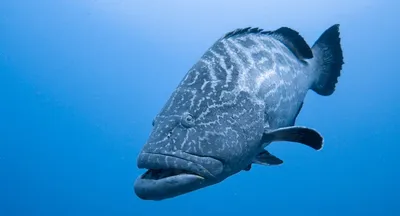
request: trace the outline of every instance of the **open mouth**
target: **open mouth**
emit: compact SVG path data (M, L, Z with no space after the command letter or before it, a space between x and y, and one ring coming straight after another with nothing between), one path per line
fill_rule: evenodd
M202 177L195 173L187 170L179 169L174 169L170 168L172 169L150 169L145 172L142 176L141 178L144 179L154 180L158 180L181 175L191 175L196 176L200 178L202 178Z

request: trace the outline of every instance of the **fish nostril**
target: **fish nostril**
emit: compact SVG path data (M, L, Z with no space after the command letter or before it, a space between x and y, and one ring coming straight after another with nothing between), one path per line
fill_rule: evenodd
M169 131L167 135L168 140L172 135L172 131Z
M171 127L173 128L168 128L167 137L167 139L170 139L176 127Z

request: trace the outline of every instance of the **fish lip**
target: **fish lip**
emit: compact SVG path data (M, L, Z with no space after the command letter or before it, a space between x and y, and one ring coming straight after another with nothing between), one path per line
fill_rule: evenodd
M189 174L181 174L177 175L155 180L151 179L144 179L139 176L134 183L134 191L136 195L140 198L144 200L151 200L158 201L170 198L184 194L201 188L208 185L205 183L205 179L197 175ZM179 184L176 183L179 182Z
M217 159L209 157L201 157L196 155L181 151L177 151L172 153L166 152L159 152L155 153L142 151L140 154L138 160L138 169L149 169L147 170L155 169L180 169L188 171L206 179L216 179L216 176L208 170L202 165L193 160L200 159L210 159L219 163L220 163L222 167L222 162ZM181 164L191 164L185 167L177 167L171 166L166 163L149 162L150 157L155 159L160 156L163 157L168 157L172 158ZM143 177L145 173L139 176ZM143 160L143 158L147 158L147 160Z
M144 176L148 173L147 172L140 175L134 183L134 193L140 198L144 200L152 200L156 201L174 197L183 194L193 191L214 183L218 182L218 180L213 173L206 169L203 165L199 164L208 159L208 162L217 168L215 173L219 173L222 168L222 162L214 158L208 157L198 156L188 153L180 151L177 151L172 153L162 152L153 153L145 152L140 153L138 160L138 168L152 170L156 170L165 169L163 170L174 169L182 170L187 172L183 172L160 178L149 178ZM209 164L205 163L203 164L207 166Z

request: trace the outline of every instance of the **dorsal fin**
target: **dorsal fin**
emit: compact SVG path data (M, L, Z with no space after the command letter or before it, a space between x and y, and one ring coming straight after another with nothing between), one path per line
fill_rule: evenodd
M266 31L262 29L258 28L246 27L248 28L242 28L229 32L224 35L222 39L230 38L236 36L248 34L258 34L269 35L280 41L300 59L308 59L313 58L313 54L311 49L302 36L296 31L287 27L282 27L274 31Z
M313 54L311 49L307 43L301 35L296 31L287 27L282 27L270 33L273 36L284 44L300 59L309 59L313 58Z
M270 31L264 31L263 29L257 28L247 27L245 28L241 28L231 31L227 33L223 36L223 39L231 38L231 37L240 35L249 34L261 34L270 33Z

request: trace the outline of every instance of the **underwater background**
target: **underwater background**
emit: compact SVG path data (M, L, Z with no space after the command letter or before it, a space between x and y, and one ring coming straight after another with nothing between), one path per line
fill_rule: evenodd
M400 215L400 101L400 73L399 69L400 31L400 2L396 0L308 0L302 1L288 0L204 1L168 0L1 0L0 8L0 216L122 215L141 216L162 215L166 216L235 215ZM300 145L289 143L276 143L269 146L269 151L284 160L284 164L273 167L254 166L250 172L241 172L216 185L174 198L158 202L141 200L133 193L133 181L144 172L136 167L136 157L151 131L153 117L158 113L186 72L217 39L228 31L249 26L272 30L286 26L298 31L311 46L327 27L339 23L345 63L335 93L325 98L309 91L296 124L315 128L325 137L324 149L318 152Z

